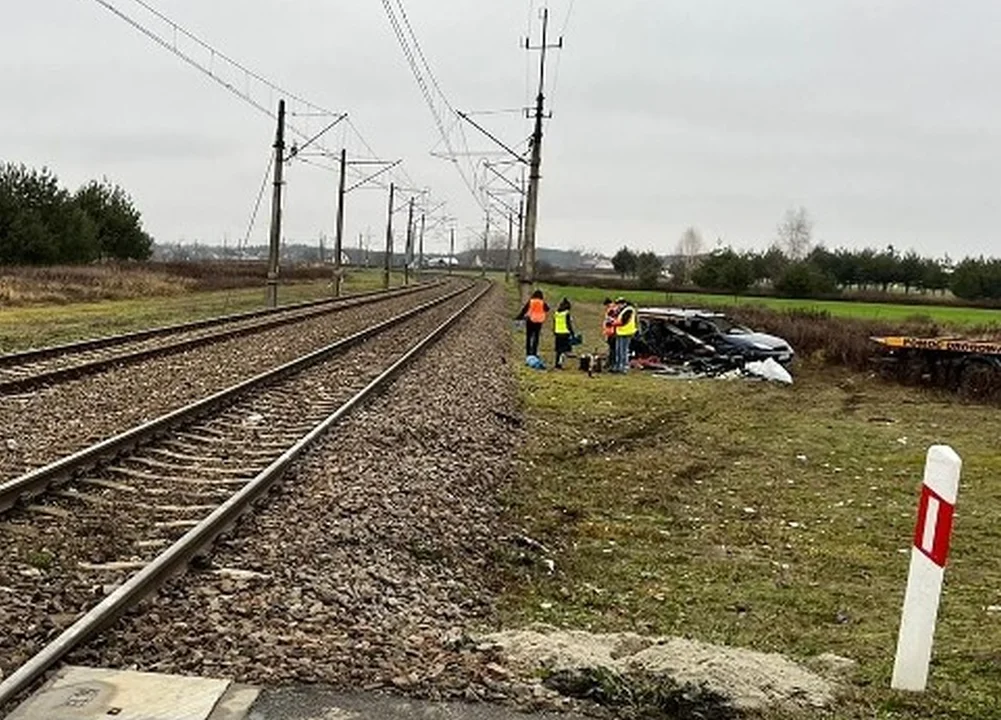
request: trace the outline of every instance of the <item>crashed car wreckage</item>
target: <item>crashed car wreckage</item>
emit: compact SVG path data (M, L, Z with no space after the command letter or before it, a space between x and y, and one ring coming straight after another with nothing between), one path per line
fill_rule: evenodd
M789 375L780 367L775 370L773 365L786 366L794 359L794 351L788 342L781 338L757 332L734 322L722 313L693 309L659 308L640 308L638 312L639 328L632 347L636 365L668 374L711 377L752 370L751 374L760 375L758 371L765 362L773 373Z

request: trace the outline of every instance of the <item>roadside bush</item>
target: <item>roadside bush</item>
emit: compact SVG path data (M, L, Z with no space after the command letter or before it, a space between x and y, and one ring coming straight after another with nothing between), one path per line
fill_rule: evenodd
M737 308L728 308L727 312L744 324L787 339L800 357L820 357L826 362L864 371L873 367L873 359L879 356L879 347L870 339L874 337L899 335L936 336L942 334L943 328L923 318L896 324L886 322L851 318L833 317L827 311L801 310L773 311L759 306L742 306Z

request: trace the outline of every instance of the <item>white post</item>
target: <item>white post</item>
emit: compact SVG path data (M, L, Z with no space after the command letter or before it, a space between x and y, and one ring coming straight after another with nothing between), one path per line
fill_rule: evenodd
M930 448L928 452L915 532L891 687L895 689L922 692L926 686L945 567L949 549L962 460L950 446L938 445Z

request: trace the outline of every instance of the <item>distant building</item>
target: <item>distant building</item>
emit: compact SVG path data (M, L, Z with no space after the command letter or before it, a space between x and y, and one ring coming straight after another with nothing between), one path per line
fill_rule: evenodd
M458 267L460 263L457 257L451 256L433 256L429 257L426 257L424 261L425 266L430 268L453 267Z
M586 256L582 256L580 260L580 269L600 271L614 271L614 267L610 259L600 255L590 255Z

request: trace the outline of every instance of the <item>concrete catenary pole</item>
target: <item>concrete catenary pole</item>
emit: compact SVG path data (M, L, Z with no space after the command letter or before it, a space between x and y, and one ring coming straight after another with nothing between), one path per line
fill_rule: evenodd
M424 259L424 241L426 222L426 213L422 213L420 223L418 259L416 270L416 278L418 282L420 282Z
M505 267L505 284L510 282L511 269L512 249L513 237L514 233L513 226L513 214L509 213L508 216L508 232Z
M535 123L531 141L532 143L524 241L523 248L523 265L520 285L522 299L527 298L535 279L535 253L539 195L539 188L541 176L544 105L545 64L547 55L548 7L543 12L542 39L540 61L539 87L534 114Z
M455 232L454 228L450 228L450 243L449 247L448 270L448 275L452 275L453 265L453 261L455 257Z
M404 275L405 285L409 285L410 279L410 267L413 255L414 213L415 198L412 196L409 201L408 208L408 215L406 241L404 255Z
M539 201L539 190L541 175L544 109L545 99L545 81L546 63L548 50L562 48L563 44L562 37L556 45L548 45L548 31L549 15L548 8L544 8L542 22L542 41L540 46L532 47L526 39L526 50L540 50L539 86L534 113L535 126L531 139L531 153L530 168L522 259L522 274L520 280L520 290L523 300L527 297L535 281L536 235Z
M524 255L523 250L523 245L525 217L524 218L525 202L523 195L519 205L518 226L517 251L518 259L518 276L520 278L524 271L523 262ZM521 186L524 187L524 178Z
M489 243L490 219L489 208L486 213L486 220L483 243L483 256L481 266L481 277L485 277L489 253Z
M282 198L285 144L284 140L285 128L285 100L279 100L276 137L274 145L275 154L274 165L274 182L269 244L269 255L267 275L267 306L271 308L277 307L278 300L279 263L282 226Z
M390 286L391 263L393 251L393 220L395 189L395 184L390 183L389 199L386 235L386 243L383 274L383 287L388 290Z
M340 155L340 173L338 195L338 201L336 221L336 228L334 269L335 275L335 296L340 296L342 292L342 258L344 226L346 170L347 164L346 149L342 149Z

